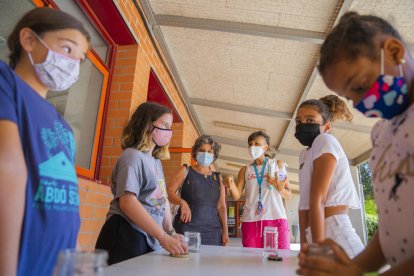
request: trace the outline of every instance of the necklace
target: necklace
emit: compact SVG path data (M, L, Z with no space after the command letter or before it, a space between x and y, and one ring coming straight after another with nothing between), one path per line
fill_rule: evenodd
M208 166L209 172L205 173L203 171L199 166L197 166L197 170L202 174L203 174L205 179L207 179L207 178L212 172L211 168Z

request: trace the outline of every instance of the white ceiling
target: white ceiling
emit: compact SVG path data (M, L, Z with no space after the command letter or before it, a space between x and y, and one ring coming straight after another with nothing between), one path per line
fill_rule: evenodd
M412 0L316 0L312 1L304 0L280 1L259 0L140 0L141 4L157 39L167 58L193 117L202 133L213 135L222 143L222 150L216 164L224 174L236 174L241 166L250 162L247 152L247 138L250 132L223 128L215 125L215 121L264 129L271 136L271 144L277 153L277 157L289 163L290 178L294 184L298 182L298 152L303 148L293 136L294 128L293 116L299 103L305 99L318 98L331 93L326 87L315 69L321 43L340 15L349 10L354 10L362 14L375 14L386 18L394 24L412 48L414 41L414 5ZM354 112L354 123L337 123L334 127L333 135L337 137L343 146L351 163L359 163L366 160L371 147L369 131L376 120L368 119Z

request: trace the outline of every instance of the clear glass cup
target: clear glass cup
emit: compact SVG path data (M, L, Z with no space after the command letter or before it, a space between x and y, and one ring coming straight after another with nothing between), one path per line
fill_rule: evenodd
M68 249L60 251L58 258L57 263L54 270L53 276L76 276L80 275L103 276L105 275L104 269L107 265L108 254L107 251L98 249L94 251L89 252L85 251L77 251L73 249Z
M277 227L275 227L265 226L263 236L264 240L263 257L266 258L270 256L277 256L278 242L278 231Z
M325 245L316 243L313 243L308 245L308 249L307 256L323 256L332 259L336 258L332 249L329 245Z
M188 251L193 252L198 252L200 251L201 241L201 234L198 232L191 232L185 231L184 234L185 241L188 248Z

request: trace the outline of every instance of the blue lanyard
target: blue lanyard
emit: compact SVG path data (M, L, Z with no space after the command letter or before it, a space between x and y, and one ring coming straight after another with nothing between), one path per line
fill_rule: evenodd
M264 177L265 167L266 169L267 158L265 158L262 167L261 176L259 177L257 166L254 162L253 165L255 172L256 177L259 188L259 198L257 212L255 213L260 214L262 214L263 210L262 199L261 190L262 184Z

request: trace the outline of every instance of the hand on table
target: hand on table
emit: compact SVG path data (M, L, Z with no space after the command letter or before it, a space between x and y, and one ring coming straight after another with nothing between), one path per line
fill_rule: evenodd
M181 214L180 218L183 223L187 223L191 221L191 210L186 201L185 200L181 200L180 206L180 210Z
M320 256L307 256L308 245L304 243L298 256L299 260L299 268L297 271L297 275L316 276L326 276L330 275L335 276L361 276L363 273L361 269L354 263L352 261L341 247L333 241L328 239L321 243L326 244L330 246L334 252L335 258L334 260L326 257Z
M178 238L171 236L166 233L164 233L159 240L161 246L171 254L177 254L181 255L187 253L187 247L184 242L179 240Z

